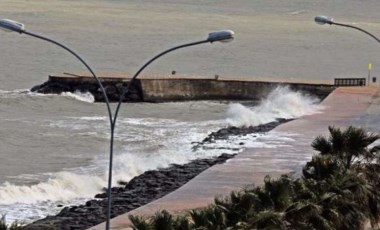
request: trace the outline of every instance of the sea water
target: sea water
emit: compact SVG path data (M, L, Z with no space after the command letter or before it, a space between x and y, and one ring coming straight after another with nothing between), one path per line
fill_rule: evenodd
M234 137L208 144L204 147L193 151L194 142L202 141L210 132L232 125L237 126L246 126L257 125L273 121L277 118L293 118L322 111L317 99L291 90L286 87L280 87L275 89L264 99L255 106L245 106L239 103L204 101L196 102L150 104L146 103L124 105L122 109L126 111L119 117L115 139L113 186L119 181L126 181L148 170L167 167L172 163L183 164L198 158L210 158L224 153L233 154L243 150L242 141L250 148L261 147L273 148L282 143L274 136L268 139L260 138L263 134L250 135L242 138ZM20 128L19 139L29 141L20 141L15 148L9 137L10 143L3 144L2 149L13 149L16 153L9 152L8 159L8 165L20 158L29 163L30 171L26 169L21 173L2 174L2 182L0 186L0 209L2 214L6 214L8 221L18 220L28 222L59 212L62 206L83 203L87 199L91 199L107 185L109 130L108 117L88 114L76 115L72 114L67 109L64 113L53 118L46 116L41 117L36 113L35 117L27 117L17 114L8 119L14 129ZM83 107L105 107L93 103L93 98L88 94L41 95L25 92L1 92L0 97L2 101L15 100L23 101L28 100L44 103L47 101L71 104L73 110ZM28 108L31 114L40 110L34 105ZM34 159L45 159L42 163ZM30 128L22 129L25 125Z

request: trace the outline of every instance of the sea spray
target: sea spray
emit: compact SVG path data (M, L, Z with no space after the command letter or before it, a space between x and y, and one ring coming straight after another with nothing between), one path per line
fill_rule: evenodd
M203 151L193 152L191 147L193 142L197 141L207 136L208 132L221 126L224 122L223 120L217 121L205 121L196 123L188 122L181 122L171 119L149 119L130 119L122 121L129 129L127 130L129 143L125 147L124 153L115 157L114 166L115 170L114 179L114 183L119 180L128 180L148 170L167 167L172 163L183 164L198 158L207 158L220 155L220 150L208 151ZM235 152L230 151L231 154Z
M50 201L50 202L71 200L77 198L91 198L93 193L94 194L99 191L105 183L105 179L90 175L82 175L69 172L59 172L47 181L35 185L25 186L16 185L6 182L0 186L0 205L17 203L32 204L44 201Z
M249 108L237 103L231 104L226 113L227 121L231 126L242 127L254 126L274 121L278 118L290 119L312 114L321 111L322 107L319 104L319 99L291 90L286 85L285 87L281 86L276 88L264 99L256 106Z
M89 92L85 92L75 91L74 93L68 92L64 92L59 95L75 99L76 100L89 103L94 103L95 99L93 95Z
M1 100L6 99L16 99L20 97L21 96L29 96L34 94L32 93L31 93L29 89L17 89L15 90L0 90L0 98Z
M13 90L9 91L5 90L0 90L0 98L8 98L6 99L13 98L20 98L20 96L31 97L54 97L58 95L54 94L44 94L40 93L32 92L28 89L20 89L18 90ZM95 100L94 96L89 92L84 92L77 91L73 92L63 92L58 96L62 96L74 99L80 101L89 103L93 103Z

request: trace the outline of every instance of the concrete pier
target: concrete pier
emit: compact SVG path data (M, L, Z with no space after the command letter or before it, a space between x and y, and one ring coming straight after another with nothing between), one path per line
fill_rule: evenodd
M275 148L257 148L247 149L224 164L211 167L190 181L179 189L171 193L160 199L122 215L112 219L111 225L111 229L129 229L130 223L128 216L132 214L134 215L149 216L160 210L166 209L172 213L179 213L187 210L206 206L212 203L216 195L227 195L233 190L238 190L249 184L262 184L265 175L277 176L281 174L292 172L299 172L306 161L310 160L313 154L311 143L316 136L328 134L328 126L333 125L339 127L346 127L350 125L363 124L357 119L369 115L378 116L367 111L373 110L375 105L377 112L380 106L378 103L378 87L347 87L345 88L337 88L321 103L324 107L323 112L303 117L279 126L268 133L268 136L273 136L281 147ZM89 229L96 230L104 229L105 225L104 223Z
M159 102L174 101L197 100L260 100L276 87L286 85L295 90L301 91L316 96L320 98L324 98L334 89L333 82L302 81L282 80L267 78L256 78L252 77L242 78L216 76L210 77L193 75L167 74L143 74L137 78L126 96L124 102ZM88 74L72 73L63 73L50 75L48 81L40 85L33 87L32 91L43 93L54 93L59 94L63 92L73 92L78 91L83 92L90 91L94 96L96 102L103 102L104 98L98 85L94 78ZM132 75L125 73L100 73L98 76L104 86L110 101L113 102L118 101L120 93L126 86Z

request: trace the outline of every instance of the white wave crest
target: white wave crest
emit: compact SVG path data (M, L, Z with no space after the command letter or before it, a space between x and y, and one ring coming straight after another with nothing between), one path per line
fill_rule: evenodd
M74 93L68 92L64 92L60 94L62 96L69 97L79 101L90 103L94 103L95 99L93 95L89 92L87 92L83 93L79 91L75 91Z
M226 113L227 121L230 125L239 127L248 126L253 126L274 121L278 118L284 118L288 119L301 117L302 116L320 112L323 107L319 103L319 99L298 92L292 91L287 87L276 87L268 96L268 97L262 100L259 105L251 108L246 107L240 104L231 104L227 112Z
M11 91L5 90L0 90L0 98L17 98L21 96L30 95L31 93L29 89L17 89L15 90L9 90Z
M90 116L87 116L83 117L78 117L80 118L74 117L72 117L70 118L83 120L90 121L106 121L107 119L107 117L103 116L94 116L88 117Z
M30 90L28 89L16 89L14 90L0 90L0 94L25 94L30 92Z
M75 174L70 172L59 172L52 178L45 182L29 186L24 186L16 185L6 182L0 187L0 205L18 203L31 204L46 201L66 201L78 198L90 198L103 187L106 181L96 176Z

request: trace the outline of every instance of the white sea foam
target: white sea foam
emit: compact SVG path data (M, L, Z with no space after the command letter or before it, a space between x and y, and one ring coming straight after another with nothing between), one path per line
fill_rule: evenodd
M88 175L81 175L68 172L55 173L52 178L45 182L30 186L22 186L16 185L6 182L0 187L0 204L7 204L18 203L31 204L46 201L64 201L85 197L89 198L100 189L104 186L104 180L96 176Z
M13 90L9 90L11 91L7 90L0 90L0 94L20 94L25 93L23 94L30 92L30 90L28 89L17 89Z
M60 94L62 96L69 97L79 101L90 103L94 103L95 99L93 95L89 92L85 92L83 93L79 91L75 91L74 93L68 92L64 92Z
M91 117L87 116L85 117L80 117L79 119L82 120L95 121L99 121L106 120L107 118L103 116L93 116ZM77 117L70 117L73 119L78 119Z
M0 98L17 98L21 96L19 95L30 95L31 93L29 89L18 89L14 90L10 90L12 91L4 90L0 90Z
M268 97L262 100L259 105L251 108L246 107L240 104L231 104L226 114L228 123L233 126L241 127L248 126L253 126L274 121L278 118L283 118L290 119L312 114L321 111L322 107L318 103L318 99L310 96L305 95L299 92L292 91L287 87L276 87L268 96Z
M36 97L47 97L56 96L56 94L44 94L40 93L32 92L28 89L19 89L17 90L13 90L9 91L5 90L0 90L0 97L3 98L17 98L21 96ZM72 98L76 100L85 102L89 103L93 103L95 100L93 95L89 92L87 92L83 93L79 91L75 91L74 93L68 92L64 92L59 95L62 96Z

